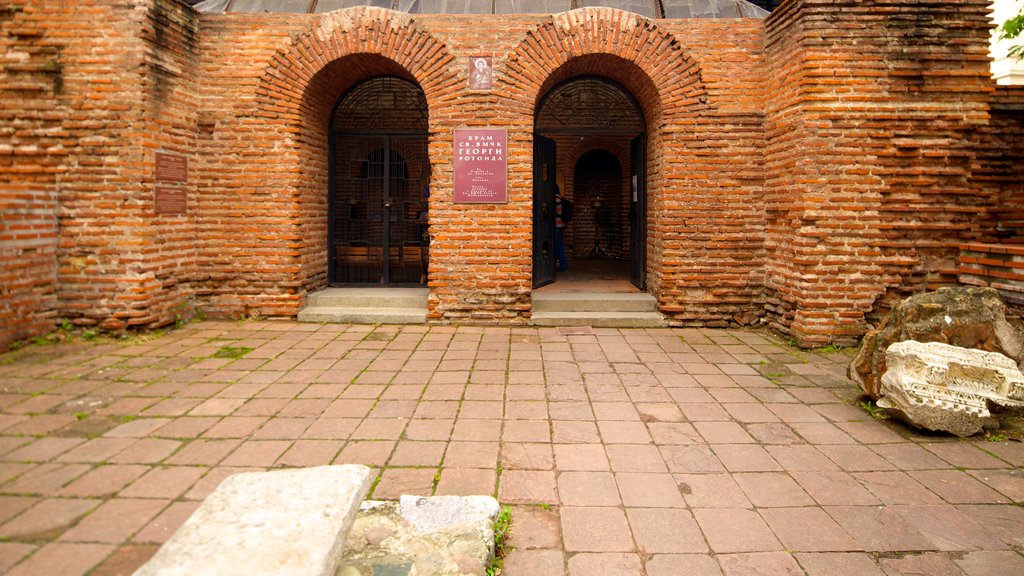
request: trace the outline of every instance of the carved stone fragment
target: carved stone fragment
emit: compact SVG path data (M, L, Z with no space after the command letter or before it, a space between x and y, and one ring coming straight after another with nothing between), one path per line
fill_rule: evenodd
M877 403L913 425L926 429L945 431L963 437L972 435L997 424L989 410L990 403L1006 406L1024 406L1024 376L1013 360L999 353L968 349L935 342L922 343L911 340L892 344L886 351L887 370L881 379L881 395Z
M910 297L897 304L878 328L865 334L860 348L849 366L848 375L869 397L878 398L881 377L886 372L886 350L892 343L910 340L921 342L940 342L962 347L1001 353L1015 360L1018 366L1024 366L1024 324L1007 311L996 290L990 288L952 287Z

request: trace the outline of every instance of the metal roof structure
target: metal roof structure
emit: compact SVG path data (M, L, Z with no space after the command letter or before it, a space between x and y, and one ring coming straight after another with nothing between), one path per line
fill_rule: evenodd
M185 0L201 13L320 13L358 6L375 6L415 14L519 14L540 13L547 14L588 7L614 7L650 18L764 18L770 12L759 5L771 7L774 3L769 0L761 0L756 3L744 0L206 0L196 1Z

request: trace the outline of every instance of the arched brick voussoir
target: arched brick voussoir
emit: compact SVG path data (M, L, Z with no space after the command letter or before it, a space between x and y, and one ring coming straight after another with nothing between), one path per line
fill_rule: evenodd
M553 74L571 61L580 57L603 54L618 57L635 65L645 74L658 92L659 108L672 115L689 115L708 107L706 91L699 64L672 34L662 29L649 19L636 14L612 8L585 8L552 15L548 21L529 31L519 44L506 58L507 89L514 105L522 107L518 112L532 116L543 94L561 79Z
M307 29L293 37L289 43L279 48L269 62L259 82L257 104L260 113L272 112L284 117L299 110L308 87L315 76L332 62L347 56L361 54L379 55L396 63L407 71L423 90L429 103L443 99L443 91L456 80L452 57L445 43L433 35L419 28L409 14L373 7L356 7L324 14L314 19Z

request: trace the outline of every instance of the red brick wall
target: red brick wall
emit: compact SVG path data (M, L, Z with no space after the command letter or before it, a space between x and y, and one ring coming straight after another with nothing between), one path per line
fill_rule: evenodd
M61 318L112 329L167 324L196 304L214 315L294 315L326 280L327 122L335 102L354 83L385 73L417 81L429 103L431 257L429 312L433 322L525 323L531 312L532 130L537 103L557 82L584 73L612 79L636 96L647 124L648 287L673 325L742 325L765 320L807 344L852 340L899 295L954 281L958 243L993 240L1022 221L1020 111L1014 92L995 97L987 74L987 9L984 0L887 1L789 0L767 20L650 20L610 9L587 9L551 16L412 16L366 7L324 15L245 14L199 15L173 0L17 1L0 7L0 119L14 130L0 130L0 345L44 331ZM509 130L508 205L464 205L452 203L452 133L457 127L503 127ZM187 214L157 217L153 211L154 154L157 149L189 156ZM467 90L469 57L493 56L496 80L490 93ZM561 144L560 170L571 182L573 164L586 149ZM610 141L602 146L618 154L628 174L628 146Z
M768 20L767 49L770 87L766 103L767 161L766 208L768 261L766 287L772 324L806 344L853 340L863 332L868 312L885 309L895 297L954 280L959 243L983 237L990 194L971 180L979 131L988 121L989 76L986 39L989 26L984 0L925 2L830 0L792 0L784 3Z
M63 81L58 49L46 28L45 14L26 2L6 2L0 9L0 350L5 350L13 341L49 331L56 318L57 178L64 160L60 132L62 116L56 108Z

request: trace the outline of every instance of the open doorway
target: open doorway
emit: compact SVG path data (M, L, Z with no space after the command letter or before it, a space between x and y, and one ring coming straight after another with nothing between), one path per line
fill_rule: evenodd
M620 287L643 291L646 287L646 153L645 122L640 108L633 96L619 84L601 77L585 76L571 78L555 86L540 100L535 121L533 234L533 288L559 283L592 291L620 291ZM572 202L572 220L566 224L563 235L569 270L562 272L556 270L555 191L561 194L564 202Z

